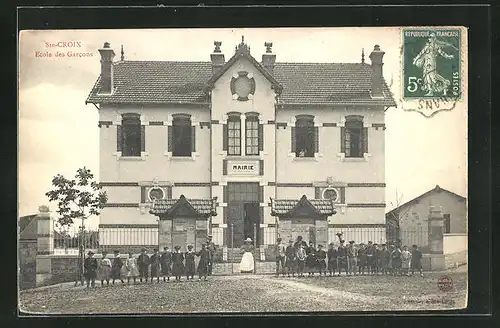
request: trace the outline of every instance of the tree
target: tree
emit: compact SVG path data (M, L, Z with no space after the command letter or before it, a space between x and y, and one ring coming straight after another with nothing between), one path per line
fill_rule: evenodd
M402 220L407 216L411 208L410 205L403 209L403 199L404 199L402 194L400 195L396 189L396 202L390 202L390 205L394 208L388 214L388 235L390 240L400 239L400 228Z
M102 190L102 186L94 180L94 176L88 168L84 167L78 169L74 179L71 180L67 179L61 174L57 174L52 180L52 185L56 188L47 192L46 195L51 202L57 201L58 207L57 213L59 214L57 221L60 227L69 227L74 223L74 219L81 219L81 231L78 235L79 262L79 266L78 276L75 285L80 281L83 286L84 261L85 247L87 243L85 235L85 220L91 216L100 214L100 210L104 207L108 200L106 192Z
M60 216L56 219L61 227L70 226L74 223L74 219L81 219L83 226L83 221L93 215L99 215L101 210L107 202L107 194L97 182L93 180L94 177L90 170L85 167L78 169L74 179L71 180L67 179L61 174L57 174L52 180L52 185L56 188L47 192L46 195L51 202L58 201L58 208L57 212Z

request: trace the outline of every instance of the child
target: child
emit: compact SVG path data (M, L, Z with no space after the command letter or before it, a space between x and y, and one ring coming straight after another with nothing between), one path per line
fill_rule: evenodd
M298 277L304 277L303 273L306 262L306 252L301 242L298 244L297 255L297 261Z
M146 249L144 247L142 250L141 248L141 253L138 258L137 262L139 269L139 275L141 284L143 282L143 278L145 278L145 282L149 281L148 280L148 269L150 261L149 257L146 253Z
M111 263L110 259L107 258L107 252L103 251L102 254L101 266L100 268L101 286L105 285L103 284L105 280L108 287L109 285L110 278L111 272Z
M366 252L366 248L364 243L360 243L360 247L358 251L358 275L364 275L367 261Z
M340 245L337 250L338 265L339 275L340 276L342 272L342 269L344 269L347 276L348 270L347 255L347 251L345 246L344 245L345 241L341 239L340 244Z
M317 266L319 273L320 277L321 276L323 272L326 277L326 264L325 260L327 255L325 251L324 252L323 247L322 245L318 245L318 250L316 254L317 262Z
M94 253L91 251L88 252L88 256L84 261L84 274L86 281L86 288L95 287L95 282L97 271L97 265L98 267L97 260L93 257Z
M275 248L276 256L276 277L279 277L280 270L282 274L284 277L285 275L285 269L286 253L285 255L286 248L281 238L278 238L277 241L276 250Z
M151 282L153 282L153 280L156 276L157 280L158 283L160 279L160 256L158 250L159 249L154 249L154 252L150 259L151 269L150 267L151 275Z
M412 245L411 265L411 273L413 276L415 269L419 270L421 278L422 276L423 278L422 263L421 265L422 254L420 250L418 250L418 246L416 245Z
M187 280L193 280L194 278L195 273L196 269L195 262L195 252L193 251L193 247L192 245L188 245L188 250L185 254L185 258L186 274Z
M136 279L139 275L139 273L137 265L137 260L133 257L133 253L129 251L129 256L126 261L125 265L127 269L127 284L130 284L130 278L133 278L134 285L136 283Z
M115 280L118 279L124 284L125 283L123 279L122 278L122 272L123 262L121 259L120 254L118 250L117 249L114 253L115 257L113 261L111 271L112 283L115 284Z
M308 275L313 277L315 269L317 261L316 258L316 250L313 243L309 241L309 247L305 250L307 255L306 260L306 264L308 271Z
M328 260L328 270L330 274L330 276L334 275L337 268L337 251L334 246L334 243L332 242L331 241L328 247L329 247L327 254Z
M174 252L172 254L172 263L173 261L172 268L172 272L175 277L175 282L180 282L184 271L184 257L183 253L180 252L180 246L176 245L174 248Z
M168 247L164 247L164 250L160 257L161 273L162 277L163 275L163 281L170 280L170 274L172 259L172 255L170 250Z
M411 254L408 250L408 247L405 245L401 254L402 264L402 274L406 275L407 276L409 275L409 271L411 259Z
M295 265L297 254L296 248L295 248L293 240L290 240L289 243L285 251L286 256L286 260L285 264L287 269L287 274L289 278L291 272L293 277L294 276L295 270Z
M200 257L200 259L198 265L198 271L199 279L200 281L203 276L205 281L207 280L208 271L209 259L210 254L206 246L206 244L202 244L202 248L197 254L196 252L196 256Z

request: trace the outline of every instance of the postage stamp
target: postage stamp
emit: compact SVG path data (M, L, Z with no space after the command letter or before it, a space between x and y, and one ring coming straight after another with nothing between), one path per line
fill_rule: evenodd
M463 28L431 27L433 28L402 28L402 88L401 92L403 105L405 110L417 111L429 118L441 110L452 110L457 102L463 100L464 84L464 67L463 36L464 32Z

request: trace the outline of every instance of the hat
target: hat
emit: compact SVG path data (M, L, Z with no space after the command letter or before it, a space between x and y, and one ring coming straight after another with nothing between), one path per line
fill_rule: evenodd
M385 247L386 246L388 246L384 243L382 244L381 245Z
M146 252L146 248L141 248L141 252Z
M282 238L277 238L278 243L279 242L282 241Z
M342 244L345 243L345 240L340 240L341 245Z
M322 248L324 246L320 244L319 243L318 248Z
M121 252L119 250L115 250L114 253L114 254L118 254Z
M415 244L413 245L412 246L412 247L417 248L417 245Z
M159 250L156 248L155 247L154 252L157 252Z
M207 238L212 238L213 237L210 233L209 235L208 233Z
M353 244L356 243L352 240L348 242L351 244Z
M368 244L373 244L372 241L368 241Z
M191 245L186 246L190 249L194 247Z
M252 239L249 237L248 236L245 240L245 242L252 242Z
M375 243L372 245L376 246L379 244Z
M88 252L88 255L93 255L94 253L94 251L93 253L90 249Z
M174 248L175 249L179 249L182 248L178 245L175 245Z
M329 245L334 245L334 242L330 242Z

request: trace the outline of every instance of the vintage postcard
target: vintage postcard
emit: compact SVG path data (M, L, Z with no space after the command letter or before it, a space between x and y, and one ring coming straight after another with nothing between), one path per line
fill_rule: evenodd
M467 307L468 274L467 211L467 29L459 26L419 26L411 27L88 30L21 30L19 37L19 196L18 241L19 311L31 314L110 314L269 313L319 311L395 311L459 309Z

